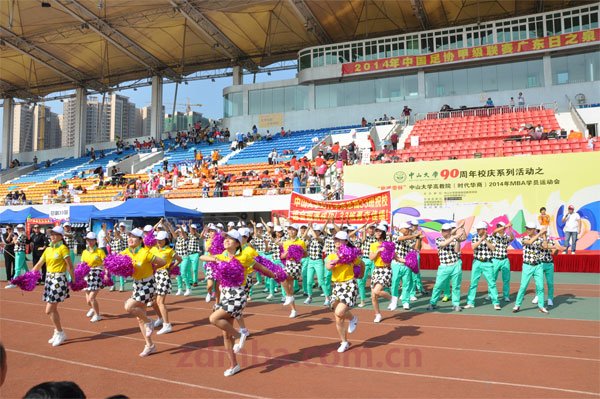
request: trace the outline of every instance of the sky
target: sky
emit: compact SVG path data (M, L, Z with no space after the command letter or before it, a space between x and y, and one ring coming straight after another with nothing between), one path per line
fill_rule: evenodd
M191 104L202 104L202 107L192 107L192 111L201 112L205 118L219 119L223 117L223 99L222 94L224 88L232 85L232 77L225 78L216 78L214 83L209 79L195 81L191 82L187 85L183 84L179 85L176 104L182 104L177 106L176 110L184 112L188 96ZM151 97L151 86L142 88L138 88L136 92L132 89L118 92L120 94L129 97L131 102L135 103L137 108L141 108L150 105ZM266 73L261 73L256 75L256 83L294 78L296 74L296 70L281 71L273 72L270 76ZM165 107L165 113L169 114L172 113L175 93L175 84L165 84L163 87L163 104ZM51 109L54 113L63 114L63 104L59 101L45 102ZM252 83L254 75L244 75L244 84ZM0 123L0 151L2 151L2 138L4 133L2 123ZM0 106L0 121L3 121L3 108ZM69 92L52 93L50 96L62 94L69 94Z

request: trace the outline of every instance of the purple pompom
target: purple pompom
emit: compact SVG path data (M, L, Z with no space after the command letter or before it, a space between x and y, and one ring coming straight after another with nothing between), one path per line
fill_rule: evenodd
M213 267L213 275L215 279L219 281L220 285L224 287L239 287L243 285L245 281L244 271L244 267L236 258L232 258L228 261L220 261L216 263Z
M288 247L287 254L287 258L299 263L302 259L304 256L304 250L302 246L298 245L291 245Z
M395 244L391 242L387 241L385 241L380 245L384 249L380 252L380 256L383 262L387 264L391 263L394 258L395 254Z
M169 272L170 276L179 276L181 274L179 266L175 266L170 268L169 267Z
M408 253L405 258L405 264L414 274L419 273L419 269L417 253L415 250L408 252Z
M354 265L353 269L354 277L357 278L359 277L361 272L361 268L360 264L358 265Z
M71 289L74 291L80 291L88 286L87 281L85 280L74 280L76 281L71 281L69 284L70 289Z
M276 276L274 278L276 282L281 283L287 279L287 275L283 268L282 268L263 256L259 256L255 257L255 262L266 268ZM257 272L264 275L261 271L257 269ZM271 277L269 276L265 275L267 277Z
M114 284L110 275L107 271L103 270L102 270L100 274L100 278L102 281L102 286L105 287L112 287Z
M147 235L143 238L144 245L147 247L152 247L156 245L157 243L156 237L154 235L154 230L150 230Z
M84 262L80 262L76 267L74 271L75 279L76 280L84 280L87 275L89 274L90 270L90 268L88 264Z
M124 277L128 277L132 276L134 272L134 268L132 259L128 256L119 254L110 254L104 259L104 263L105 267L111 275L114 275Z
M24 274L20 276L16 277L11 280L11 284L18 286L21 289L25 291L33 291L35 288L38 282L41 278L41 273L38 271L29 271Z
M221 254L225 250L224 245L224 236L218 232L217 233L213 238L209 249L209 253L212 255L216 255Z
M338 255L339 259L338 259L337 263L344 264L350 264L354 263L356 259L360 256L361 252L360 248L350 247L342 244L338 251Z

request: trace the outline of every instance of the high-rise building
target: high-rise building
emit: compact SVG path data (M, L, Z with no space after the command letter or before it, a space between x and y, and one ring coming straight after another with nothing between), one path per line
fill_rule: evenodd
M19 153L33 151L33 106L28 104L17 104L14 106L13 127L13 138L12 142L13 148L13 153Z
M176 111L175 116L169 115L165 116L164 121L164 131L167 132L188 131L195 126L193 125L197 122L205 123L206 119L207 118L203 118L202 113L195 112L191 111L187 112L182 112Z
M32 150L36 151L57 148L61 148L61 133L58 115L51 111L50 107L43 105L35 105L33 112L33 135Z
M144 107L139 110L141 122L140 120L140 132L139 136L151 136L151 123L152 107ZM166 107L162 106L161 111L161 116L159 120L164 121L165 117L165 108ZM164 129L164 124L159 124L158 129L159 127L159 137L163 133Z

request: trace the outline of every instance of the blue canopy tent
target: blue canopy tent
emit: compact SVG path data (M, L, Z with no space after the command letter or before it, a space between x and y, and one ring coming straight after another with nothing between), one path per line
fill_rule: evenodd
M91 219L117 219L121 218L152 217L167 217L178 218L197 219L202 217L202 213L196 210L186 208L176 205L169 201L163 198L148 198L144 199L129 199L121 205L111 208L91 212Z
M80 205L78 206L71 206L70 209L69 221L73 227L84 227L88 225L91 219L91 213L99 209L92 205Z
M28 207L18 211L14 211L10 209L5 211L0 214L0 223L17 224L26 222L28 218L47 218L50 216L47 214L39 211L32 207Z

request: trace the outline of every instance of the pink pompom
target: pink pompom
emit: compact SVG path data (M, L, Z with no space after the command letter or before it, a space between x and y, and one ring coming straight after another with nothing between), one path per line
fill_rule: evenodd
M354 265L353 268L354 277L357 278L360 276L361 269L360 265Z
M284 269L274 263L267 258L260 256L255 257L255 262L266 268L276 276L274 278L276 282L281 283L287 279L287 275ZM267 277L271 277L264 274L259 270L257 268L257 272Z
M408 252L408 253L405 258L405 264L414 274L419 273L419 269L417 252L413 250L413 251Z
M152 230L148 232L148 234L144 237L143 241L145 246L148 247L152 247L156 245L157 243L157 241L154 235L154 230Z
M106 269L112 275L124 277L128 277L132 276L134 272L134 268L132 259L128 256L119 254L111 254L106 256L104 260L104 264Z
M338 259L337 263L344 264L352 264L361 254L360 248L350 247L346 245L342 245L338 251Z
M215 279L219 281L220 285L224 287L239 287L243 285L245 281L244 271L244 267L236 258L232 258L228 261L220 261L216 263L213 267L213 275Z
M35 288L38 282L41 278L41 273L38 271L28 271L22 275L14 278L11 280L11 284L18 286L21 289L25 291L33 291Z
M181 274L179 266L175 266L170 268L169 269L169 274L172 276L179 276Z
M74 280L76 281L71 281L69 284L70 289L71 289L74 291L80 291L88 286L87 281L83 280Z
M298 245L291 245L288 247L287 254L287 258L299 263L302 259L304 256L304 250L302 246Z
M225 250L224 245L224 236L219 232L216 233L211 243L211 245L209 249L209 253L212 255L216 255L221 254Z
M394 258L395 254L395 244L391 242L387 241L384 241L381 245L384 249L380 252L380 256L383 262L387 264L391 263Z
M104 270L102 270L100 274L100 278L102 281L102 286L105 287L112 287L114 284L111 277L109 273Z
M89 273L91 269L90 268L88 264L84 262L80 262L76 267L74 271L75 279L76 280L83 280Z

